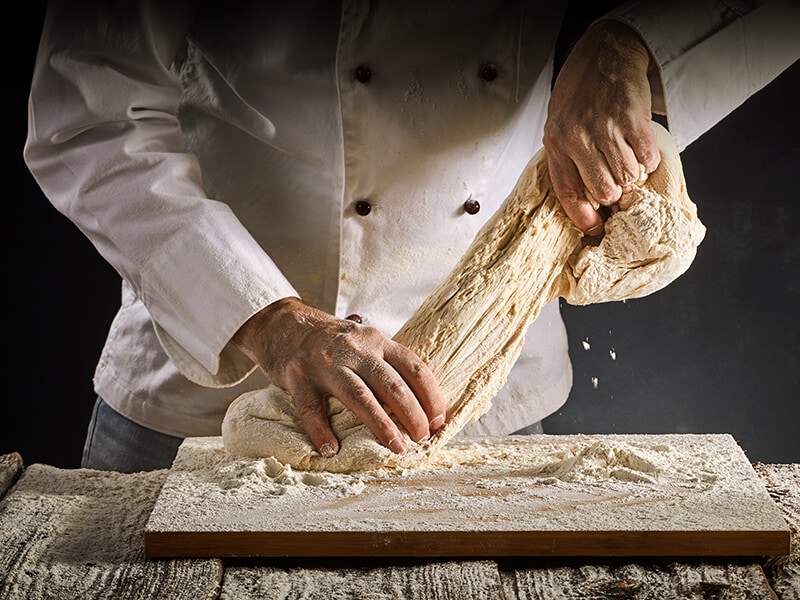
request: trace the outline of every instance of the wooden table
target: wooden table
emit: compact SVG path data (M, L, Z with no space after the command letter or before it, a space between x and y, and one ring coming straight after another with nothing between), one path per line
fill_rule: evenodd
M280 598L328 599L441 598L561 599L582 598L800 598L800 464L753 465L782 511L792 532L791 554L783 557L728 559L571 559L523 558L457 560L401 558L387 559L146 559L142 532L168 471L124 475L80 469L66 470L43 465L25 466L19 454L0 455L0 589L0 598L35 600L39 598Z

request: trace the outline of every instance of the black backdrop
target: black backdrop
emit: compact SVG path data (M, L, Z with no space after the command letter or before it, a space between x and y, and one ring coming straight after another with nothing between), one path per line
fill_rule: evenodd
M664 290L643 299L585 307L562 307L571 342L575 379L574 389L565 407L544 421L547 433L607 433L730 432L739 441L751 460L770 462L800 462L800 224L800 118L800 63L794 65L682 154L688 189L709 231L689 272ZM6 295L11 297L6 338L9 382L0 419L0 453L19 451L26 464L42 462L65 468L79 467L81 447L94 398L91 381L95 363L119 300L119 278L71 223L54 210L40 192L21 159L26 129L26 102L41 17L35 3L15 25L18 41L5 55L15 66L7 95L6 121L12 132L5 159L7 217L5 231Z

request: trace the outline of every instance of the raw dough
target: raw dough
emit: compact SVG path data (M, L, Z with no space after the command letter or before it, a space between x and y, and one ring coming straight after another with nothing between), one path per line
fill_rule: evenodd
M385 449L353 413L331 398L329 414L341 446L339 454L326 460L314 450L298 421L289 395L275 386L243 394L230 405L222 426L223 441L229 453L253 457L271 456L297 469L349 472L379 468L409 468L419 464L459 432L466 423L478 418L490 408L492 398L501 388L522 347L525 332L547 302L559 295L571 304L582 305L645 296L668 285L689 267L706 232L686 191L679 153L671 134L653 122L662 158L660 165L649 177L643 176L625 191L616 211L606 222L604 238L598 243L590 243L567 217L552 191L543 150L530 161L508 199L482 229L458 264L393 338L419 355L435 373L447 399L447 424L428 442L420 446L408 439L409 452L401 457Z

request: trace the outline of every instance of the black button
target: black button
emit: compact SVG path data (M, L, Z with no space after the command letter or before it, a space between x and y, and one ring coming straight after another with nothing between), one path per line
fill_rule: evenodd
M496 79L498 75L498 71L495 65L491 63L485 63L480 69L479 73L481 78L486 81L492 81Z
M346 320L349 320L359 324L362 324L363 321L361 316L357 314L354 313L346 317Z
M372 207L370 203L366 200L358 200L355 204L355 210L358 215L363 216L367 216L371 211Z
M372 76L372 73L370 68L364 65L360 65L356 67L354 75L356 80L362 83L365 83L369 82Z
M471 215L477 214L480 210L480 203L472 198L468 198L464 203L464 208L465 212Z

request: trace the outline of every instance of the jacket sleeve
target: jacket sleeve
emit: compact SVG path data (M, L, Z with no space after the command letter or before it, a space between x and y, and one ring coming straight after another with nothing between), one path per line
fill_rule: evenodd
M66 0L49 3L30 88L28 135L24 151L25 162L48 199L84 233L101 254L129 284L148 309L164 349L180 371L198 384L215 387L233 384L253 370L254 364L228 342L234 333L252 314L276 299L298 294L227 206L206 196L197 159L185 149L177 117L181 88L170 66L190 21L192 11L179 8L177 2L70 2Z
M630 0L602 18L624 22L638 32L647 45L659 68L660 80L652 81L654 110L666 114L670 129L681 151L771 81L800 57L800 3L796 0L679 0L671 2L656 0Z

